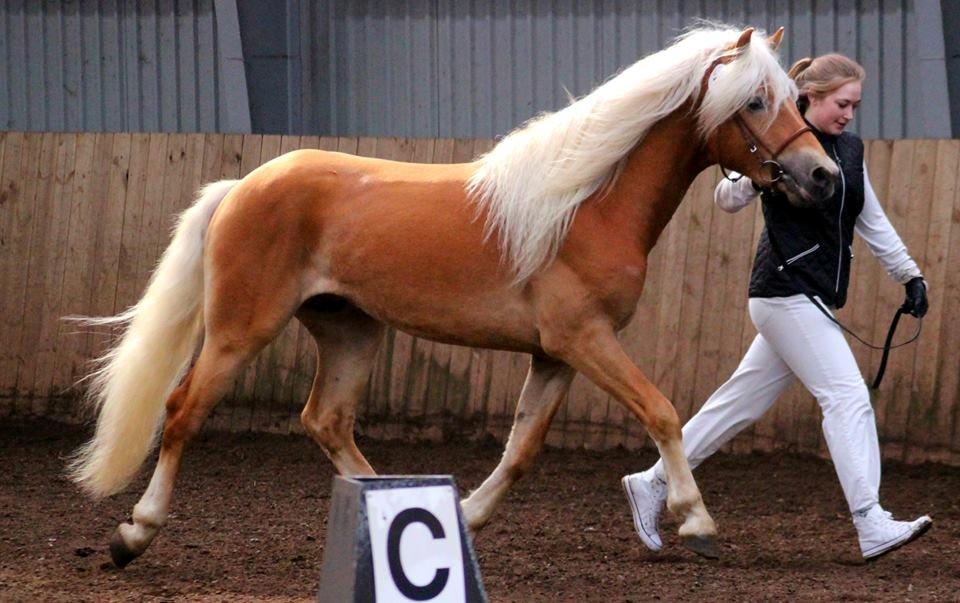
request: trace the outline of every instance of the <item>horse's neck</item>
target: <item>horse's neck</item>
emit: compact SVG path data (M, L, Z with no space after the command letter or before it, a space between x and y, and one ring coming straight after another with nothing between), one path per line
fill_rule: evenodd
M648 254L677 209L687 190L699 172L710 164L698 140L695 120L689 113L688 107L684 106L655 125L643 140L628 156L622 173L609 193L610 202L621 216L620 227L634 230L629 235L639 246L644 254Z

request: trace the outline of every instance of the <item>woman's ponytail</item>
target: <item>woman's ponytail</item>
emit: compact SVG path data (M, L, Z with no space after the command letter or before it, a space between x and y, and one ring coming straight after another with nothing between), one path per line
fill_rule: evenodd
M788 72L788 76L795 81L798 81L800 75L813 63L814 59L809 57L805 57L795 62Z
M788 71L788 76L796 82L799 92L797 103L798 108L801 114L805 113L809 105L809 100L807 92L802 84L803 74L812 64L814 59L809 57L805 57L795 62Z

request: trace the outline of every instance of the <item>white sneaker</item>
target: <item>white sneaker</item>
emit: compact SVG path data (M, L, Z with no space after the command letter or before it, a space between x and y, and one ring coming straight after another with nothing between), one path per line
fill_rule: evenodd
M858 532L861 551L864 558L869 560L874 559L906 544L919 537L931 527L932 521L930 517L926 515L912 521L898 521L893 519L891 514L877 504L864 513L854 513L853 522Z
M665 505L667 497L667 487L666 483L654 475L652 469L644 472L624 476L621 482L632 511L633 520L636 532L644 544L653 551L661 551L662 543L658 530L659 517Z

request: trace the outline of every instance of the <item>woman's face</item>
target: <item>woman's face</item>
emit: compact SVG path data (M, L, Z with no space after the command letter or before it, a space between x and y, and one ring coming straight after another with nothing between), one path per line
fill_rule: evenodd
M805 114L807 120L822 132L837 136L842 133L850 121L854 118L855 112L861 101L862 86L860 81L851 81L833 91L822 96L809 95L809 105Z

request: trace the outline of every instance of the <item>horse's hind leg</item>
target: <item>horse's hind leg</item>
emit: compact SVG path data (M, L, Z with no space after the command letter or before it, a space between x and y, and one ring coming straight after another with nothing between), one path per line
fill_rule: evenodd
M167 413L164 425L159 457L148 487L133 510L132 523L119 525L111 540L110 550L114 563L121 568L144 552L166 521L175 480L186 443L198 431L207 415L228 391L240 370L263 345L241 348L221 346L208 338L195 364L182 384L172 393L167 402Z
M353 432L357 404L366 387L384 329L383 325L355 307L340 299L312 300L303 305L296 315L314 337L317 345L317 367L313 386L300 419L304 428L321 447L334 464L338 472L344 475L373 475L374 471L355 444Z
M475 532L484 526L512 484L516 482L530 467L541 449L551 422L561 401L568 390L575 373L569 366L555 360L533 357L515 414L514 423L501 461L494 471L461 505L469 529Z
M121 568L144 552L166 521L175 480L186 444L199 430L211 410L229 391L239 373L272 337L247 338L242 344L237 337L228 340L212 336L210 332L194 365L183 382L169 397L158 461L147 489L133 510L133 523L119 525L110 544L111 555L116 565Z

